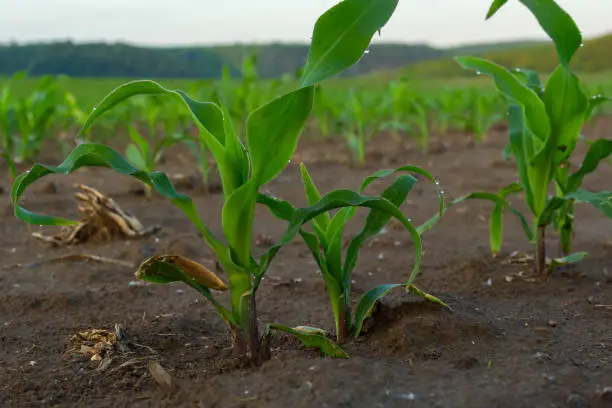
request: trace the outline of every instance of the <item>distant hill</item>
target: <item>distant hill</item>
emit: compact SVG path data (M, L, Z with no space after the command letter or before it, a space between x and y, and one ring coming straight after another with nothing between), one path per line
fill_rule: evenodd
M412 76L442 77L446 78L451 77L472 76L473 72L461 69L458 64L449 56L468 55L477 55L495 62L509 68L515 68L532 69L542 73L551 72L558 64L555 47L550 43L537 43L530 45L520 45L515 48L502 50L494 49L490 51L485 48L483 52L466 52L460 48L446 50L451 55L441 59L421 62L407 67L406 72ZM576 71L590 73L612 70L612 33L604 36L585 41L585 46L578 50L572 62L572 66Z
M55 42L53 43L0 45L0 76L28 69L33 76L48 74L64 74L75 77L170 78L193 78L210 79L220 77L224 65L228 64L233 74L239 75L242 59L256 49L258 57L257 67L261 78L273 78L288 74L293 75L306 61L309 46L302 44L237 45L205 47L144 47L122 44ZM407 68L409 74L417 76L460 76L469 74L457 67L451 57L459 55L480 55L513 67L531 68L546 71L554 66L554 50L550 44L536 41L479 44L448 48L436 48L422 44L373 44L361 61L346 72L346 76L360 75L379 70L395 70ZM612 35L587 41L587 46L576 55L575 68L587 71L594 71L612 68L610 53L612 49Z
M468 44L442 49L446 54L454 56L467 55L480 55L484 53L497 52L502 51L522 49L534 46L547 44L547 41L537 41L514 41L494 43Z
M122 44L106 44L102 43L76 44L69 42L0 46L0 75L8 75L21 70L29 69L30 75L35 76L50 74L63 74L76 77L126 77L185 78L209 78L218 76L223 67L224 59L216 53L202 48L172 48L162 49L138 47Z
M76 77L114 77L193 78L219 78L224 64L228 64L237 75L244 56L249 56L256 48L258 57L258 71L261 78L273 78L288 74L294 74L305 63L308 52L308 45L300 44L237 45L212 47L164 48L140 47L122 44L106 44L102 43L80 44L64 42L24 45L0 45L0 75L9 75L17 71L29 69L32 76L48 74L64 74ZM445 52L426 45L386 44L375 44L357 65L351 68L345 75L357 75L383 68L389 69L402 67L408 64L447 56Z

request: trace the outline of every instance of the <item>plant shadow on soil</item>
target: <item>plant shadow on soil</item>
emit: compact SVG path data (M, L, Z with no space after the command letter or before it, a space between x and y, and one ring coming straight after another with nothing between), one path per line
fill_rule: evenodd
M531 274L531 265L504 263L511 251L531 251L517 221L509 216L505 219L503 254L493 260L488 250L488 203L475 201L454 207L424 238L424 261L416 285L449 303L450 311L397 291L385 298L368 333L344 346L351 359L330 360L282 335L273 338L271 359L258 368L245 367L232 355L230 338L213 308L193 291L181 285L132 285L134 269L121 266L80 262L47 262L0 270L0 405L8 407L32 406L233 407L309 406L328 407L604 407L603 388L612 386L612 310L603 306L612 304L612 236L609 222L596 209L578 207L575 250L586 251L591 255L574 268L555 275L545 284L510 278L521 272ZM215 260L184 216L159 196L149 203L137 194L138 182L119 178L105 170L90 169L65 177L41 181L26 194L23 203L30 210L75 217L72 183L81 181L109 195L146 225L161 224L164 230L156 236L138 240L53 249L29 237L35 229L5 213L0 216L0 249L4 266L73 253L93 254L136 263L153 254L183 254L211 267ZM341 162L346 154L341 139L330 141L302 139L294 162L266 188L276 196L305 205L297 163L304 160L323 193L341 187L355 188L372 171L407 164L421 164L439 178L449 198L476 190L495 191L516 179L513 166L500 160L505 134L496 130L482 146L473 146L468 135L446 135L432 154L423 156L383 134L372 144L367 168L351 169ZM261 322L334 328L324 284L306 247L298 240L282 249L257 295ZM72 334L90 328L112 329L116 322L125 325L130 340L143 346L148 353L129 355L130 360L146 355L159 361L176 384L171 393L163 390L149 375L144 364L114 364L103 373L96 370L97 363L66 353ZM353 276L354 298L378 284L405 282L415 257L408 232L390 228L366 245ZM434 188L422 180L411 194L403 211L417 222L426 220L437 210ZM193 196L203 218L218 233L221 196L182 190ZM256 218L255 233L280 238L285 226L260 207ZM162 170L192 176L196 169L183 152L175 148L165 162ZM599 172L588 177L585 188L609 189L612 167L603 164ZM599 138L612 129L612 120L603 118L597 129ZM551 235L549 252L555 256L559 242ZM5 174L2 195L7 200L10 185ZM356 234L360 225L353 222L346 234ZM371 190L382 191L378 183ZM360 221L366 212L357 212Z

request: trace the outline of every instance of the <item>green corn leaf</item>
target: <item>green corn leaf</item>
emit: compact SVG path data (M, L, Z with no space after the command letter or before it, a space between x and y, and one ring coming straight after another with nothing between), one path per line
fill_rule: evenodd
M166 137L162 138L154 147L151 157L154 162L158 162L157 161L163 152L175 144L182 142L191 141L189 137L173 135Z
M340 293L340 283L329 272L327 265L321 254L320 247L320 242L316 235L300 229L300 234L306 244L312 253L324 277L327 286L338 293ZM257 196L257 203L266 205L271 212L277 217L285 221L290 221L296 209L288 202L259 193ZM263 258L269 263L269 259Z
M307 347L311 347L316 348L329 357L346 359L350 357L339 346L327 337L325 331L319 329L306 326L300 326L293 328L285 325L277 324L271 324L267 327L271 329L281 331L293 335Z
M494 0L489 9L487 13L486 18L487 20L491 18L506 4L508 0Z
M376 287L370 290L362 296L355 310L354 321L354 326L355 328L354 333L355 337L358 337L362 330L364 321L370 316L377 301L387 295L392 290L399 287L403 287L406 285L400 284L384 284Z
M557 212L565 203L569 199L566 197L553 197L549 199L545 208L539 216L536 221L538 226L547 226L553 223Z
M360 192L362 192L374 181L392 174L403 172L407 172L422 176L434 183L437 191L439 202L439 212L442 216L445 207L444 200L444 193L437 178L436 178L430 173L424 169L418 166L409 165L405 165L392 170L380 170L369 176L363 181L360 187Z
M525 192L525 198L527 204L534 214L536 211L534 197L530 181L528 165L528 159L525 149L523 148L524 144L529 142L525 140L525 129L522 109L517 104L512 104L508 110L508 118L510 145L511 150L516 162L520 179Z
M551 130L550 123L544 103L533 90L524 85L513 75L504 68L486 60L467 57L469 58L456 58L463 67L473 69L492 76L499 90L520 105L521 114L524 118L521 132L511 133L512 151L519 165L519 173L527 192L528 203L533 213L537 215L545 208L548 192L548 188L552 175L552 166L549 159L551 155L550 149L545 149ZM512 143L512 137L520 136L520 146L517 139Z
M222 211L222 225L230 248L231 254L234 259L234 263L245 268L249 266L250 260L252 232L254 214L257 192L257 187L252 179L239 187L227 198Z
M149 156L149 152L150 148L149 143L144 137L142 137L135 127L129 126L128 132L130 138L138 148L142 154L143 159L145 159ZM146 166L141 168L146 169Z
M365 320L370 317L375 304L392 290L399 287L403 287L407 291L412 294L434 303L441 305L442 307L449 308L448 305L436 297L422 291L412 284L386 284L375 287L362 296L355 310L355 337L358 337L361 332Z
M355 212L356 208L352 207L346 207L340 209L332 218L330 225L326 231L326 241L331 241L338 231L343 229L344 225L352 218Z
M603 103L612 101L612 98L604 96L605 95L595 95L588 100L588 105L587 110L585 114L585 121L591 119L596 108Z
M406 286L406 290L410 293L414 295L422 298L428 301L439 305L445 308L450 309L450 307L444 302L438 298L432 295L421 290L412 284Z
M531 12L536 18L542 28L554 42L561 65L569 69L569 65L572 58L575 53L582 45L582 36L576 24L569 14L562 9L554 0L520 0Z
M225 252L225 247L216 239L212 233L199 217L197 210L191 199L187 196L177 193L167 175L161 172L155 172L147 173L134 167L115 150L107 146L93 143L85 143L75 148L59 166L36 164L29 171L18 176L13 185L11 193L11 200L14 206L15 217L31 224L42 225L75 225L79 222L30 212L19 205L19 201L27 187L39 179L50 174L68 174L82 167L102 167L109 168L122 175L134 177L142 182L152 186L164 197L168 199L183 212L200 231L208 245L221 257Z
M388 200L382 197L376 197L364 196L356 192L348 190L336 190L327 194L316 204L310 207L297 209L294 213L289 223L287 230L277 244L268 250L260 259L260 265L267 265L274 257L282 246L291 242L300 230L302 226L318 215L339 208L362 207L390 213L410 232L414 242L416 255L412 275L416 276L418 272L419 268L422 251L422 242L419 233L409 220L403 215L400 209Z
M292 204L287 201L272 197L262 193L258 193L256 199L258 204L263 204L278 218L285 221L290 221L294 214L296 209Z
M218 165L225 194L229 195L235 189L244 183L246 179L245 174L248 174L248 162L245 154L238 154L239 148L235 147L238 142L236 138L232 138L230 144L226 139L225 131L228 126L226 122L231 119L225 118L223 112L216 104L209 102L200 102L192 99L180 90L170 90L153 81L146 80L128 82L110 92L94 109L87 119L78 135L84 134L98 118L119 104L134 96L141 95L168 95L172 96L186 107L199 128L200 132Z
M551 126L551 135L547 141L550 150L554 152L554 166L568 158L575 149L585 117L585 113L588 104L586 95L582 92L578 77L569 70L559 66L552 74L547 83L544 98ZM544 160L550 160L547 152L543 151L542 154L547 156L540 159Z
M502 244L503 238L503 206L497 203L496 202L490 217L489 221L490 241L490 245L491 251L495 256L500 252Z
M348 246L341 280L347 286L349 277L357 263L360 247L370 238L378 234L382 229L391 219L391 214L374 210L371 210L362 229L351 241ZM416 183L416 179L410 175L404 175L395 180L393 184L384 191L381 196L387 199L397 207L401 206Z
M236 131L232 121L232 117L227 108L223 103L221 107L223 114L223 124L224 132L226 136L225 153L228 162L232 163L231 166L231 172L234 182L234 189L246 182L249 178L250 162L245 148L241 141L239 136ZM222 174L226 173L225 169L222 169ZM229 195L230 191L226 191L226 196Z
M129 161L137 168L143 170L147 170L147 165L146 161L138 147L134 143L129 143L126 149L126 156Z
M306 192L307 200L309 205L313 205L321 199L321 196L316 186L312 180L308 171L306 167L303 163L300 163L300 169L302 177L302 181ZM314 222L321 230L326 231L330 225L331 219L328 213L315 217Z
M399 0L344 0L339 3L320 16L315 25L310 49L301 82L302 86L311 85L337 74L351 66L361 58L369 45L373 35L383 27L391 17L397 6Z
M546 107L542 101L534 91L521 83L519 80L506 69L494 63L484 59L472 57L459 57L455 58L462 67L466 69L472 69L492 77L498 89L507 96L517 102L524 108L524 112L526 119L526 124L542 142L547 138L550 132L550 124L547 117Z
M529 241L533 240L534 235L529 223L523 214L512 206L505 197L512 192L519 192L516 186L502 189L501 193L476 192L456 198L446 205L446 212L453 206L468 200L472 200L476 199L481 200L491 201L495 206L490 219L490 242L492 254L500 253L503 234L503 213L497 208L507 209L518 218L525 233ZM435 222L441 216L437 214L427 223Z
M608 217L612 218L612 191L592 192L583 189L568 194L563 198L569 199L573 199L577 202L588 203L599 209L602 213Z
M538 72L533 70L527 69L518 69L518 68L511 72L514 74L514 75L525 79L526 83L525 84L528 88L532 89L541 99L544 95L544 89L540 80Z
M252 162L252 178L258 187L263 185L275 177L286 167L296 148L299 135L312 109L314 93L314 86L308 86L284 95L257 109L250 114L247 120L247 140L249 152Z
M343 236L344 226L346 222L346 217L341 213L347 209L342 209L337 215L335 219L338 220L342 220L338 223L338 227L333 230L328 231L327 238L327 245L324 245L325 257L327 261L327 267L329 272L337 281L342 282L342 260ZM329 233L333 231L333 233Z
M612 155L612 140L606 139L598 139L591 144L587 153L579 170L570 176L568 182L568 187L567 192L572 192L577 190L581 185L583 180L586 175L595 171L599 165L601 161Z
M558 268L565 265L577 263L588 256L588 253L584 252L574 253L560 258L556 258L552 259L548 268L548 274L552 274Z

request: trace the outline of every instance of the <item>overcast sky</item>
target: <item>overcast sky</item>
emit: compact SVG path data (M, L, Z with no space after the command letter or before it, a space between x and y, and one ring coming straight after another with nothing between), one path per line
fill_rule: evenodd
M12 41L22 42L72 39L77 42L90 41L119 41L147 45L215 44L241 42L308 42L316 18L328 8L335 4L336 0L102 0L0 0L0 43ZM401 0L397 10L378 41L401 42L425 42L440 46L468 43L544 37L535 21L517 0L512 0L491 20L485 23L484 16L491 0ZM572 15L587 38L612 32L612 0L557 0Z

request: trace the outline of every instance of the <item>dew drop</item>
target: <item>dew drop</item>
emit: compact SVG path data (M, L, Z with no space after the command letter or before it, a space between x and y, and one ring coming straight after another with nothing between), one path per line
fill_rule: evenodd
M476 72L477 75L481 75L482 73L479 71Z
M96 111L97 109L97 108L95 105L92 109L92 111Z
M516 67L515 72L521 72L523 71L519 68L517 68Z
M582 43L581 42L580 47L584 47L584 43Z

